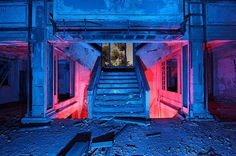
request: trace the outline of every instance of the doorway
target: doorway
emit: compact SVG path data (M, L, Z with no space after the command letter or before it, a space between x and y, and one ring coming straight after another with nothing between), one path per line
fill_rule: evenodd
M122 68L133 67L133 44L131 43L103 43L102 46L102 66L106 68Z

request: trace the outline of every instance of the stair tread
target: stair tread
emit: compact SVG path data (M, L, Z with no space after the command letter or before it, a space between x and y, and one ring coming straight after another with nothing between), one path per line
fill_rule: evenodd
M137 86L133 86L129 87L121 86L120 87L118 86L114 87L110 86L104 87L106 88L99 86L96 88L101 89L139 89L139 87Z
M143 113L144 111L144 110L142 107L139 111L137 108L129 109L125 109L121 108L121 110L117 108L115 110L111 108L105 108L101 109L93 110L94 113L120 113L118 114L125 113Z
M129 107L136 107L143 106L142 102L136 103L125 103L127 102L121 103L116 103L112 102L114 103L104 102L105 101L101 102L95 102L95 106L105 106L109 107L110 105L110 107L114 106Z
M113 79L111 80L116 79L114 80L119 79L137 79L136 76L128 76L124 75L122 76L100 76L100 79Z
M136 74L134 73L102 73L101 76L136 76Z
M139 87L139 84L137 83L125 83L121 84L98 84L98 87Z
M111 84L115 83L117 84L124 83L138 83L137 79L121 79L123 80L115 79L100 79L99 82L99 84L108 83L106 84L113 83Z
M134 96L140 97L140 93L136 93L124 94L125 93L121 94L107 93L109 94L98 94L97 97L112 97L110 96L119 97L127 97L125 98L130 97L130 98Z

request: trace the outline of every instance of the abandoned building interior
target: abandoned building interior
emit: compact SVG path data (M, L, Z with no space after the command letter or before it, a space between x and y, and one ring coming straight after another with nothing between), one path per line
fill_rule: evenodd
M236 0L230 0L62 0L0 0L0 133L0 155L121 155L236 155L236 8ZM170 139L177 140L169 143ZM181 144L182 139L187 142Z

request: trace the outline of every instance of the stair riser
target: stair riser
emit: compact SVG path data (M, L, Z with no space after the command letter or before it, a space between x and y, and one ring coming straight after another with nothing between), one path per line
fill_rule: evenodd
M100 76L100 79L104 79L115 80L130 79L136 79L136 76Z
M101 83L110 84L117 84L130 83L138 83L137 79L132 79L128 80L99 80L100 85Z
M138 94L132 94L128 95L98 95L96 96L96 100L110 100L108 101L113 100L130 100L139 99L140 97L140 95Z
M109 117L115 117L113 116L120 117L141 117L145 118L145 114L143 113L94 113L93 116L94 118Z
M126 94L135 93L139 93L139 89L98 89L97 92L97 94Z
M132 105L142 105L142 100L133 101L129 100L125 101L100 101L96 100L95 103L95 105L105 105L109 106L109 105L111 106L116 105L120 105L122 106L129 105L127 106Z
M137 88L140 86L137 84L98 84L98 88Z
M101 75L126 75L124 76L132 75L136 75L136 73L134 72L102 72Z
M98 113L139 113L144 112L144 108L140 107L133 107L129 108L123 107L117 107L113 106L115 107L95 107L93 108L93 112Z

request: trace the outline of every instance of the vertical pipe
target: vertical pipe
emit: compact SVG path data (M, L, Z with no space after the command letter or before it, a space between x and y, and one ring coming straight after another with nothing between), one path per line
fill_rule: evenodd
M31 39L32 23L32 0L28 0L28 54L27 71L27 112L26 116L29 117L31 116L31 72L32 74L31 67Z

